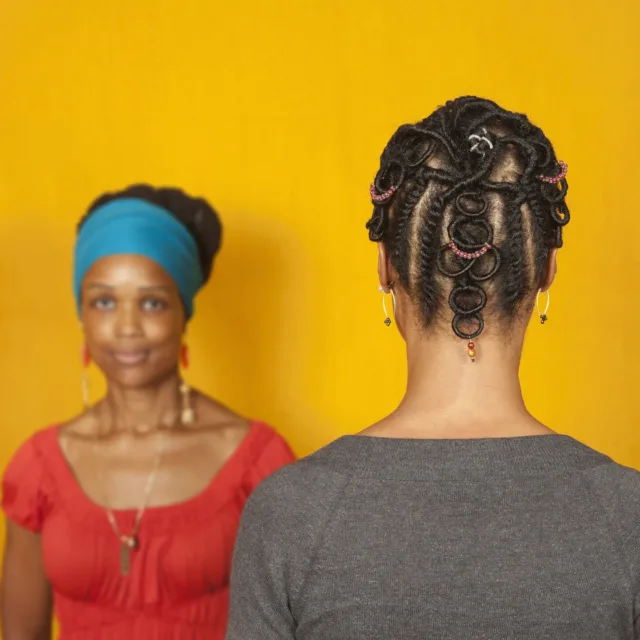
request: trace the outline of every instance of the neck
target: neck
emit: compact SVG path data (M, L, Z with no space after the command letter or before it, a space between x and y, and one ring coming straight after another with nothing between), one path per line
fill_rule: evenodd
M519 431L538 430L542 427L527 412L522 395L518 373L525 330L510 336L507 343L503 337L484 336L476 341L477 361L473 364L467 354L466 341L424 334L417 335L407 340L408 381L406 394L395 415L401 420L396 422L419 437L445 435L449 437L489 437L497 435L512 435Z
M117 384L110 384L104 400L95 407L95 413L101 425L101 431L111 433L117 432L137 434L146 433L172 427L179 423L181 404L179 388L180 380L177 372L154 387L133 389L123 387Z

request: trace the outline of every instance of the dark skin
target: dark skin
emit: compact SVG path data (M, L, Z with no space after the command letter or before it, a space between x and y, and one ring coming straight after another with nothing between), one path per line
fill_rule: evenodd
M466 352L465 343L454 335L449 322L441 322L427 332L423 329L419 310L401 285L393 284L397 305L394 321L407 346L408 377L406 393L398 408L388 416L361 433L366 436L417 439L456 439L514 437L548 435L555 432L539 422L528 412L523 399L518 375L524 339L535 303L535 294L523 306L522 312L507 332L496 320L476 341L478 352L477 363L471 364ZM381 285L386 293L390 293L389 282L398 283L399 279L389 259L385 245L378 244L378 273ZM557 248L549 253L544 275L539 284L539 290L544 293L552 286L557 270Z
M159 265L143 256L125 255L105 258L95 263L85 277L82 288L82 326L92 359L105 375L108 385L107 396L88 411L67 423L60 429L59 442L63 453L87 499L115 510L138 509L143 501L144 486L160 449L163 458L148 502L148 509L187 501L203 491L243 440L251 426L248 422L208 396L192 389L191 402L195 412L195 424L182 425L179 419L181 407L178 359L186 327L185 311L175 283ZM40 537L8 520L2 586L2 636L4 640L41 640L51 637L52 593L44 571Z

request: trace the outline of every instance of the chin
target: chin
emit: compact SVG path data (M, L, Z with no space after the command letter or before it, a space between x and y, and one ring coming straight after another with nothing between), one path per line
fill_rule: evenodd
M174 374L174 370L160 371L155 367L146 367L138 367L124 368L111 372L107 377L108 382L117 384L119 386L128 389L140 389L154 387L159 385Z

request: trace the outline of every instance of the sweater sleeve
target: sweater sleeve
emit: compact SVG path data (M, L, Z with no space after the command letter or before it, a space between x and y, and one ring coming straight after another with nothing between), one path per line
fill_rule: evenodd
M345 478L315 467L304 460L281 469L262 482L249 499L244 510L235 547L231 580L230 609L226 640L294 640L296 636L297 620L300 610L300 595L334 506L339 500L346 482Z
M619 533L623 551L629 568L629 576L634 595L634 638L640 639L640 473L634 470L626 468L618 468L619 472L618 480L617 495L612 497L610 503L615 506L615 525Z
M619 551L623 576L628 583L633 600L630 604L633 616L634 638L640 640L640 472L617 464L605 464L588 472L589 479L602 507L606 513L609 521L615 547Z

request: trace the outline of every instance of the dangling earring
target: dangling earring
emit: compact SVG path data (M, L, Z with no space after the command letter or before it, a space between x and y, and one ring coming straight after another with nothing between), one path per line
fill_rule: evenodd
M381 284L378 289L382 294L382 304L385 317L384 323L386 326L390 326L392 321L387 311L386 304L386 293ZM390 282L388 285L392 298L393 312L395 318L396 308L396 299L395 294L392 287L394 283Z
M540 318L541 324L545 324L548 319L547 314L549 308L550 302L550 294L548 289L546 292L546 303L544 311L540 312L539 299L540 295L543 291L539 290L536 299L536 306L538 314Z
M184 425L189 425L194 423L195 417L194 411L191 405L191 390L189 384L183 379L181 379L179 390L181 395L182 402L181 417L181 423ZM189 366L189 353L187 345L183 343L180 353L180 363L183 371L187 370Z
M88 373L88 369L91 363L91 359L89 351L85 342L81 349L82 376L81 380L82 394L84 410L87 411L91 408L90 397L90 383Z

